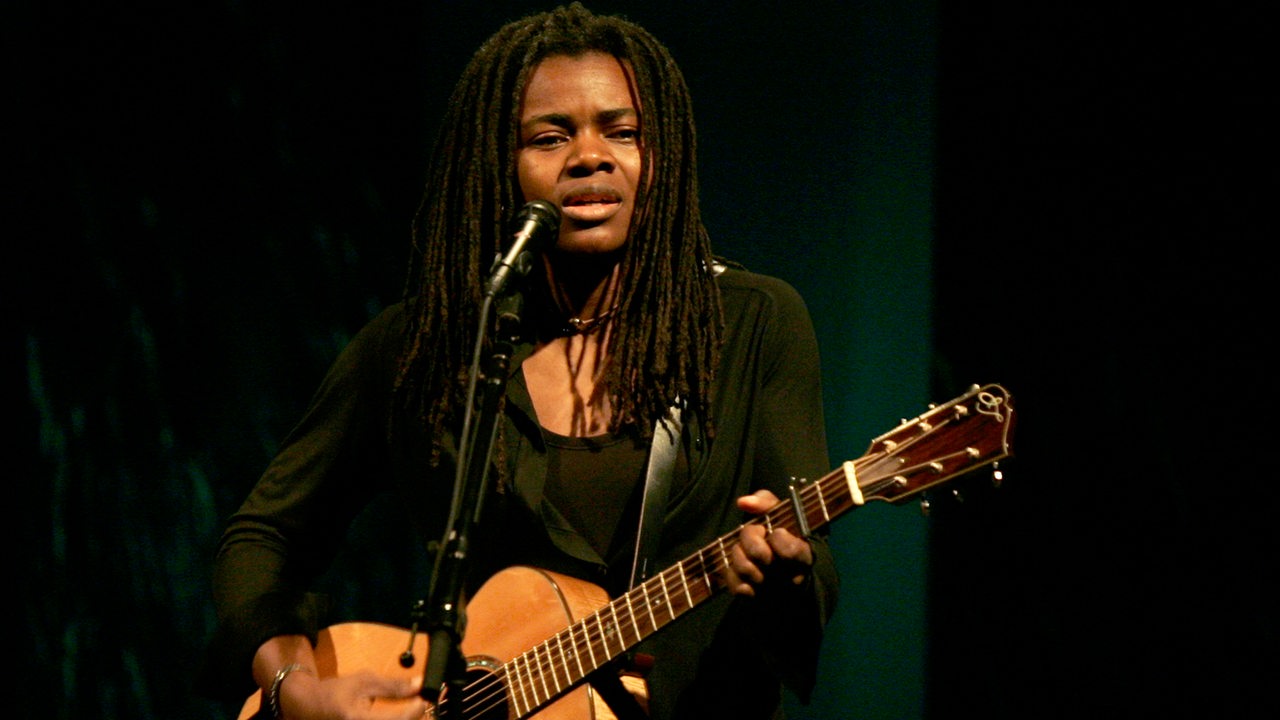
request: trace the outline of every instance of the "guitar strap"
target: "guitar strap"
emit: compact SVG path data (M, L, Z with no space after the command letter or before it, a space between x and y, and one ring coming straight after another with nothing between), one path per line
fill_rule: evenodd
M652 560L656 553L662 527L672 474L678 452L682 430L682 414L681 405L678 401L668 412L668 416L658 421L655 425L649 456L646 477L629 586L633 588L647 579L652 571Z
M676 402L669 411L667 417L656 422L649 455L629 587L633 588L647 579L653 570L653 559L656 554L676 459L678 454L683 424L681 402ZM642 720L648 716L633 694L626 689L616 671L605 668L591 677L591 683L620 720ZM635 658L630 658L630 664L638 664Z

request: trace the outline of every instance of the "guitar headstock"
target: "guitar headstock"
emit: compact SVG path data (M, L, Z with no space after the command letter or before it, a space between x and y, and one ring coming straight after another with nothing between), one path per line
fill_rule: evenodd
M880 499L896 503L979 468L992 464L1012 454L1011 442L1014 425L1014 411L1011 395L999 384L972 387L968 392L944 404L934 406L916 418L903 421L898 427L872 440L866 455L858 463L858 482L866 499Z

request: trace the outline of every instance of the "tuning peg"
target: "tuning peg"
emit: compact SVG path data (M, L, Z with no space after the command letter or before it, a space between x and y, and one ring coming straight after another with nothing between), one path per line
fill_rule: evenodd
M1001 488L1004 478L1003 473L999 466L999 462L993 464L992 479L992 486L996 488Z
M930 517L931 507L927 494L921 496L919 503L922 516L926 517Z
M964 501L964 497L961 492L957 489L952 489L951 493L954 499L958 502L963 503Z

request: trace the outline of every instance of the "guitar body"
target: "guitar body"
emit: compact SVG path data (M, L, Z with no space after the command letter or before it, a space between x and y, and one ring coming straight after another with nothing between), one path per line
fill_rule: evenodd
M528 567L510 567L496 574L485 583L467 605L467 621L461 649L473 672L485 672L484 667L505 663L608 603L608 596L599 586L555 573ZM319 632L315 652L318 676L322 678L365 672L410 680L421 676L428 653L427 637L419 633L414 640L415 665L406 669L399 664L399 657L408 646L408 629L376 623L352 622L336 624ZM590 685L582 684L532 716L541 720L601 720L615 717ZM257 691L246 702L237 718L248 720L263 709L262 691ZM643 680L624 676L624 684L643 701ZM516 717L509 711L483 715L484 719Z

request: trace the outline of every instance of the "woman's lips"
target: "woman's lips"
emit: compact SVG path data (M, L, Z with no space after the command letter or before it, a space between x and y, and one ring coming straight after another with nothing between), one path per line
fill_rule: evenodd
M576 191L565 196L560 203L562 215L567 219L577 223L597 223L606 220L614 215L622 205L621 196L611 189L599 189L593 188Z

